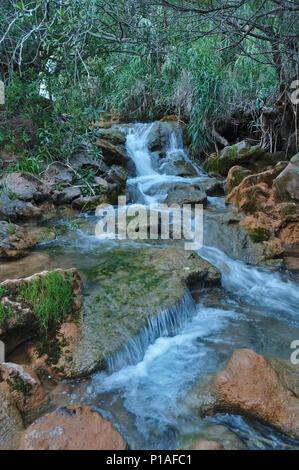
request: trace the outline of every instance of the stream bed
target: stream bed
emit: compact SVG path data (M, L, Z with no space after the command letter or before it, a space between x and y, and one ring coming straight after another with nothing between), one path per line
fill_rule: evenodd
M182 318L171 331L166 328L153 335L149 341L141 341L141 347L137 355L133 352L110 362L109 372L96 372L91 378L72 382L64 382L56 385L45 377L45 385L53 392L51 405L80 403L92 406L117 427L132 449L165 449L188 448L194 439L218 440L231 448L268 449L299 448L299 444L264 425L238 416L222 415L211 418L199 419L194 413L189 397L193 387L204 384L210 376L222 370L234 351L240 348L249 348L258 353L288 360L291 354L290 343L299 337L298 308L299 302L298 275L275 268L257 268L230 257L229 242L226 248L217 244L217 237L210 232L210 223L231 209L225 205L223 196L209 197L204 212L204 245L199 251L199 255L218 268L222 275L222 287L192 292L193 300L186 302L174 314ZM86 300L97 282L90 274L95 266L101 266L101 259L114 256L112 251L122 249L125 264L126 250L147 247L182 246L182 241L170 240L152 240L140 241L100 239L95 236L95 227L99 218L91 213L75 215L68 215L42 222L46 226L54 224L59 237L53 240L39 244L32 255L32 261L26 269L37 271L47 269L77 267L84 282L84 295ZM170 163L174 155L184 159L189 168L193 166L195 175L183 177L167 173L167 164L162 167L156 154L148 149L147 140L151 124L138 124L127 131L127 150L137 172L128 179L128 204L139 203L146 205L165 201L170 187L175 184L185 185L207 183L210 178L189 160L179 133L170 130L165 150L167 159ZM13 266L6 268L6 277L15 277Z

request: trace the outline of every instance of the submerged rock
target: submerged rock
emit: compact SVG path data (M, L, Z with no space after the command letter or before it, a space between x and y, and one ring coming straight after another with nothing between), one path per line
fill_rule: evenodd
M43 416L29 426L22 437L19 450L127 450L127 444L111 423L103 419L99 413L87 406L75 405L58 408L56 411Z
M219 412L245 415L262 421L274 427L283 433L295 439L299 439L299 376L298 367L287 361L275 359L268 359L248 349L241 349L234 352L225 369L212 379L208 389L198 390L198 412L201 416L214 414Z
M0 259L15 259L20 258L26 256L28 252L36 245L37 241L34 237L30 236L23 228L17 225L4 221L0 221Z

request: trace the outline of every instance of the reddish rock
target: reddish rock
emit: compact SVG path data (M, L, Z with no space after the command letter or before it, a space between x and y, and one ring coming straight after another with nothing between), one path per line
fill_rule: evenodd
M227 202L235 205L246 217L240 224L247 229L248 233L252 240L256 243L262 242L266 250L275 257L281 255L284 251L283 244L292 245L299 243L299 205L294 201L289 200L277 202L277 181L281 181L281 175L284 175L287 163L281 162L271 169L263 172L245 177L238 186L236 186L226 198ZM234 174L233 170L238 167L231 168L231 179ZM294 187L294 179L290 190Z
M75 405L73 406L62 407L51 413L45 415L36 421L26 430L21 439L20 450L127 450L127 444L111 423L103 419L99 413L86 406Z
M201 440L197 441L191 446L189 450L213 450L211 451L218 450L224 450L223 446L217 442L216 441L212 441Z
M44 391L38 378L32 370L28 366L11 363L2 363L0 366L0 388L8 390L12 399L19 411L25 413L37 409L46 401L47 397L45 391Z
M228 192L229 193L237 186L242 182L244 178L252 174L253 173L249 170L241 166L236 165L231 168L228 173L227 178L226 184Z
M287 361L277 360L267 360L250 349L241 349L234 352L224 371L220 372L216 377L214 381L216 401L214 405L214 410L247 415L261 420L277 428L284 433L294 438L299 439L299 402L298 398L299 386L299 378L298 369Z

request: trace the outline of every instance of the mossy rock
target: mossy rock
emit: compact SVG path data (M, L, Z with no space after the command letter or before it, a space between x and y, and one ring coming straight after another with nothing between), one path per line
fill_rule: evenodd
M205 170L212 173L218 173L222 175L222 176L226 176L231 168L237 165L244 166L248 169L255 169L257 161L261 161L264 160L265 152L263 149L258 146L250 146L247 141L243 141L231 146L225 147L220 153L219 157L209 159L204 166ZM268 164L271 164L270 160Z
M236 165L230 169L228 174L226 186L227 192L229 193L242 182L244 178L252 174L253 173L249 170L241 166Z
M260 243L269 239L270 235L269 231L265 228L261 227L257 227L253 229L248 229L248 232L251 239L254 243Z
M57 342L56 333L59 326L70 316L74 319L78 314L81 308L80 299L77 295L81 292L82 283L75 269L63 271L59 269L51 272L46 271L26 278L5 281L0 284L0 340L4 342L6 349L6 354L8 354L21 344L31 339L51 341Z
M69 365L70 374L87 375L97 368L107 368L107 359L123 349L131 339L135 338L143 327L148 327L149 318L156 318L161 312L179 305L182 301L186 292L188 282L197 283L199 287L220 285L220 273L211 265L202 259L195 253L176 248L128 248L127 246L114 249L111 251L98 254L98 263L95 267L85 270L85 275L94 288L84 299L84 320L81 326L82 332L82 340L78 344L73 355L73 360Z

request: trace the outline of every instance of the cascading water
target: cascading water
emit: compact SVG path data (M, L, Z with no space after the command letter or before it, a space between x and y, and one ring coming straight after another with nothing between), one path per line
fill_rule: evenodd
M297 281L286 273L275 272L246 265L240 261L234 260L214 246L207 246L215 241L209 234L209 223L205 226L206 244L198 253L218 268L222 274L222 289L201 292L200 302L195 304L188 290L181 304L148 321L148 325L141 330L138 336L129 340L125 348L109 359L109 372L95 374L81 402L94 406L118 427L132 449L172 449L190 445L193 436L217 440L217 433L221 431L229 439L237 438L249 449L287 448L298 446L284 436L258 423L246 420L238 416L219 416L202 420L196 417L188 397L195 383L200 386L209 374L215 374L224 367L234 350L241 348L250 348L261 354L290 359L290 343L299 337L298 312L299 294ZM136 176L129 178L128 187L130 202L147 204L164 202L170 190L177 185L204 184L209 178L193 165L183 147L180 134L169 125L164 145L162 158L149 148L149 138L153 124L137 124L127 132L127 151L136 167ZM65 255L80 269L85 268L88 262L92 263L92 256L96 247L109 250L118 245L118 240L108 241L96 239L93 232L94 216L84 215L82 226L65 236L63 250L54 253L55 257ZM217 216L227 210L222 197L210 197L205 212L206 218ZM177 176L172 165L173 160L187 163L188 176ZM51 250L58 249L54 240Z
M284 280L280 274L249 266L239 261L234 261L218 249L206 246L200 250L200 255L216 266L222 273L223 290L216 302L202 300L191 315L184 314L173 334L168 334L167 328L160 330L156 322L142 331L138 337L129 341L128 346L110 361L110 368L116 372L94 374L93 383L93 399L98 399L97 406L116 422L129 441L132 448L176 448L179 436L200 433L204 435L216 422L203 421L194 417L184 400L193 383L204 378L209 373L214 373L222 367L236 348L249 347L260 353L289 358L289 341L299 336L298 323L296 317L299 300L298 286L289 280ZM151 125L138 125L128 134L127 145L129 154L135 164L137 176L129 181L129 185L136 185L135 196L140 202L140 193L146 203L163 201L172 184L201 182L207 177L200 173L192 178L184 178L164 173L166 166L154 169L155 155L147 149L147 139ZM226 422L249 448L280 448L289 445L288 439L281 438L273 431L266 440L262 433L239 417L230 417ZM120 398L133 423L134 431L128 432L127 426L121 423L100 398L111 394ZM184 151L176 133L171 131L166 146L166 158ZM209 198L210 206L224 207L218 198ZM177 308L176 315L180 315L183 311Z

